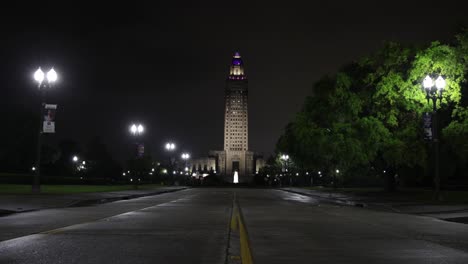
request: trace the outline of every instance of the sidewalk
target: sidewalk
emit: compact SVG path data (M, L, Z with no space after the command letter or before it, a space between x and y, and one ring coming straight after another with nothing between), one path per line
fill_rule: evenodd
M379 210L390 211L398 213L414 214L428 216L444 220L457 222L468 223L468 204L442 204L420 203L408 200L406 201L399 201L383 200L376 197L366 197L327 191L322 191L291 187L287 187L285 188L280 188L281 190L309 196L314 197L323 201L335 204L363 207L375 210Z
M4 194L0 195L0 216L12 213L17 213L52 208L58 208L76 206L82 206L94 204L110 202L119 200L130 199L146 196L154 195L182 190L188 187L161 187L149 190L130 190L110 192L90 193L66 194L62 195L54 194L29 194L25 195L13 194Z

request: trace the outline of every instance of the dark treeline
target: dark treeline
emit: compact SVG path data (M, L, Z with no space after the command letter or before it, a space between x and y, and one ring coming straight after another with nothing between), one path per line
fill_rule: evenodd
M468 31L466 30L454 37L453 43L445 44L437 41L421 47L407 46L397 43L387 43L379 50L371 55L344 66L335 74L325 76L313 85L313 95L306 98L302 109L286 127L276 146L277 154L286 153L291 157L291 162L298 171L309 171L316 176L318 171L329 176L339 171L336 181L345 186L359 186L385 184L389 190L393 190L397 184L404 186L432 186L433 160L430 141L424 139L423 114L432 112L432 103L428 102L421 84L427 74L433 77L442 76L446 81L442 102L437 102L440 143L440 172L442 183L446 188L452 185L466 185L468 181L468 85L466 80L468 65ZM267 170L271 171L275 164L280 165L282 160L278 159L271 161Z

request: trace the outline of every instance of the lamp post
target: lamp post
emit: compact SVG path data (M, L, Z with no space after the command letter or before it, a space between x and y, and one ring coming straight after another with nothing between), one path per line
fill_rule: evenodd
M135 179L134 186L136 190L138 188L139 178L140 177L142 173L141 172L142 168L139 166L142 165L139 161L139 160L144 153L144 146L140 143L138 138L143 134L145 130L143 125L139 123L140 124L137 124L133 123L130 127L130 132L136 139L135 146L136 144L136 156L135 154L136 160L135 159L136 165L136 169L135 167L137 179Z
M439 155L439 145L437 117L437 100L442 101L442 97L446 82L442 76L440 76L434 81L428 74L423 81L423 87L426 93L426 98L429 104L432 99L432 105L433 109L432 114L432 144L434 160L434 173L433 178L435 191L434 192L434 198L438 200L441 198L440 195Z
M169 169L172 170L174 169L173 166L175 162L174 157L173 159L173 154L176 148L176 147L175 143L171 142L169 142L165 144L165 149L168 153L169 157Z
M285 171L285 175L288 175L289 176L287 172L289 171L289 155L285 154L284 154L282 155L281 155L280 159L283 160L283 170ZM289 177L289 183L291 187L292 184L292 179L293 178Z
M40 109L38 134L37 143L36 162L35 171L32 188L32 193L40 193L40 179L41 165L40 167L41 159L42 137L43 129L42 131L43 121L43 110L45 106L46 95L46 91L53 86L53 84L57 81L58 77L56 71L52 68L46 73L43 72L40 67L35 71L33 76L38 85L38 87L40 94Z
M188 159L190 159L190 154L188 153L182 153L181 157L184 161L184 169L186 176L189 172L189 168L188 170L187 163Z
M339 175L340 171L341 170L337 169L336 168L334 176L333 185L334 189L336 189L337 185L336 180L337 182L337 176Z
M185 172L186 171L188 171L187 164L188 159L190 159L190 154L188 153L182 153L181 157L184 161Z

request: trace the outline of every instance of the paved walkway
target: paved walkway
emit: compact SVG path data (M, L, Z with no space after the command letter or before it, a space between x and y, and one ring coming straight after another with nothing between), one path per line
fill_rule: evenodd
M322 200L337 204L346 205L365 207L372 209L391 211L401 213L413 214L429 216L440 219L458 222L468 223L468 204L455 204L445 205L425 203L418 203L411 201L403 202L399 201L397 202L385 200L380 200L375 197L363 197L335 192L312 190L301 188L289 187L287 188L281 188L282 190L305 195L318 198Z
M12 194L5 194L0 195L0 216L5 214L23 212L45 209L52 208L60 208L74 206L79 206L92 204L109 202L146 196L153 195L181 190L187 187L162 187L148 190L130 190L110 192L87 193L67 194L28 194L24 195Z

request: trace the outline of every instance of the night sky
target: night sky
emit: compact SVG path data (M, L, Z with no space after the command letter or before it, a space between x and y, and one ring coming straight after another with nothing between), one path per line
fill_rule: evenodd
M2 34L0 46L1 69L0 74L2 116L8 116L2 126L15 126L15 118L19 113L38 110L37 91L31 75L39 65L45 68L54 66L61 80L50 93L48 103L58 103L56 133L51 141L69 138L75 139L84 144L96 135L101 135L118 160L124 160L130 156L128 150L132 140L128 132L130 121L141 121L148 129L144 139L157 157L165 141L172 140L179 146L195 155L205 155L209 149L221 150L223 146L223 133L224 87L232 55L237 50L242 55L249 80L249 149L267 155L271 153L282 130L300 108L306 96L312 94L312 84L325 74L334 72L344 64L374 51L386 40L391 40L420 44L437 39L449 40L460 27L468 24L466 1L343 1L331 1L282 1L276 5L273 1L261 2L218 1L204 4L189 4L175 1L171 4L140 3L125 1L102 5L96 2L91 5L68 1L51 4L43 1L15 6L2 6L0 13L0 29ZM1 140L8 140L8 129L2 129Z

